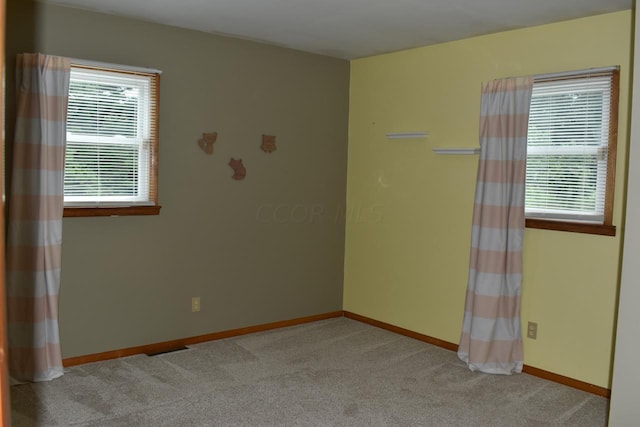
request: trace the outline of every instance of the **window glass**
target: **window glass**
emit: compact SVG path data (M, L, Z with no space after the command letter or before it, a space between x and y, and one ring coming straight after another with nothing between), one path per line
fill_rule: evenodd
M609 172L615 168L615 155L610 154L615 148L615 128L617 124L613 93L618 88L613 79L614 73L594 76L579 76L558 80L534 82L528 129L526 191L525 210L527 218L611 225L611 211L613 192L613 174Z
M157 161L157 89L158 75L72 67L70 85L67 122L67 137L64 188L65 207L105 207L152 206L157 205L157 172L155 168Z

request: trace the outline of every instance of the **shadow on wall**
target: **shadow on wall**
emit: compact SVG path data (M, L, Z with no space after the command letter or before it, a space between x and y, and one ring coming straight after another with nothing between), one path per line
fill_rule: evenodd
M5 120L4 151L5 165L4 194L10 187L11 173L12 145L14 137L16 110L16 91L15 74L16 54L35 52L37 33L38 12L41 6L33 1L29 0L6 0L6 33L8 38L10 34L13 39L6 41L5 78Z

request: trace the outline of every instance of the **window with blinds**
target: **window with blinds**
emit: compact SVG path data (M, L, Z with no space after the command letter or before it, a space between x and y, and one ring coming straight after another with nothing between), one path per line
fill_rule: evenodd
M530 111L527 145L526 186L525 211L527 218L532 218L571 222L611 225L613 198L617 117L617 70L593 75L578 75L555 80L534 82Z
M157 97L159 74L88 68L72 65L70 83L67 122L67 132L64 189L65 207L104 207L157 206L157 151L158 101Z

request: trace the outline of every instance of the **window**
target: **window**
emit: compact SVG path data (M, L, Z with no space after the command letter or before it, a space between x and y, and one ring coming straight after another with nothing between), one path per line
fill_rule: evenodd
M527 161L525 211L528 227L584 232L598 234L615 235L612 219L617 131L618 70L570 76L548 80L535 80L533 87L527 141Z
M69 92L64 188L65 216L156 214L160 211L157 201L158 107L159 74L133 71L111 70L72 65Z

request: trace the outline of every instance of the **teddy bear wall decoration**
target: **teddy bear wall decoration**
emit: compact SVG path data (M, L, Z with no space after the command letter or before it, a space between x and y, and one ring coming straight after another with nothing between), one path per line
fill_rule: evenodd
M199 146L205 153L209 155L213 154L214 148L214 143L216 142L218 134L216 131L211 133L203 133L201 138L197 141Z
M237 159L231 158L229 165L233 170L234 172L234 176L233 174L232 179L237 180L243 180L246 176L246 169L243 164L242 159Z
M276 136L272 135L262 135L262 143L260 148L266 153L270 153L276 150L277 149L276 144Z

